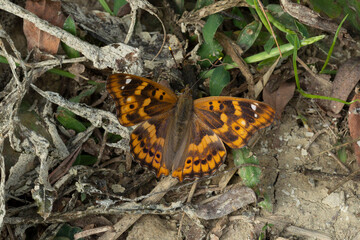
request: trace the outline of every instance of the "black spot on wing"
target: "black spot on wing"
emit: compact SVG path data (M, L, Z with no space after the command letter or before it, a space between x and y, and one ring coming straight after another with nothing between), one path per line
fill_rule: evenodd
M225 110L227 114L234 114L235 112L235 108L233 102L234 101L223 101L222 104L225 105L226 109ZM221 105L220 103L220 107L221 109Z

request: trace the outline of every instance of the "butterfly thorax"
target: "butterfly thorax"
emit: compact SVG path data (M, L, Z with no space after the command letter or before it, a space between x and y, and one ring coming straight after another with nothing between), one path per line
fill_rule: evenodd
M189 91L185 90L187 91L180 95L178 101L174 110L175 118L174 117L173 134L173 141L172 143L175 151L179 150L181 144L184 140L184 138L187 132L187 129L189 126L193 112L193 100L191 95Z
M192 96L189 89L187 87L184 93L180 95L172 113L173 115L170 122L164 147L164 155L165 165L170 168L178 168L180 163L182 163L180 160L183 158L190 138L190 131L191 123L193 115L193 101Z

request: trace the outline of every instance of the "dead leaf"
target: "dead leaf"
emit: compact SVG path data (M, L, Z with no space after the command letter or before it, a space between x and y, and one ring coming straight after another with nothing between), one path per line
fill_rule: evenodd
M52 54L56 54L58 50L60 39L47 33L40 30L32 23L24 19L23 31L27 39L28 46L28 50L31 50L36 47L40 49L42 52L46 52ZM38 1L32 0L26 0L26 9L38 16L38 17L48 21L53 25L60 27L63 27L64 22L65 18L61 11L61 2L59 1L42 0Z
M349 108L348 124L349 126L350 136L351 136L353 140L357 140L357 141L353 143L354 152L358 163L360 166L360 139L359 141L360 135L360 102L356 102L352 104L351 104ZM360 93L359 93L354 96L353 100L357 100L356 99L360 100Z
M225 51L232 59L237 65L244 77L248 85L249 95L250 97L254 97L254 81L253 76L250 71L249 67L245 62L242 57L243 51L237 44L224 34L217 32L215 35L216 40L221 44Z
M307 7L297 3L292 2L289 0L281 0L280 2L281 6L284 10L287 13L301 22L308 26L310 26L327 32L334 33L335 33L338 27L338 25L328 19L326 19L322 17L316 12ZM342 27L339 32L339 37L346 35L347 31L346 29Z
M360 57L355 57L348 60L343 64L340 67L333 82L331 97L338 98L346 101L349 95L353 90L356 85L360 79ZM344 105L344 104L339 102L331 101L329 104L329 110L336 114L340 112Z
M268 82L274 71L280 59L280 57L277 58L277 59L263 76L261 80L256 83L254 91L255 91L255 98L257 98Z
M195 214L200 218L207 220L220 218L229 214L243 207L256 201L256 196L253 190L250 188L242 186L239 183L232 188L228 191L211 201L207 203L199 205L197 209L195 210Z
M263 97L264 101L274 108L276 112L276 118L279 119L281 118L281 115L289 101L291 100L294 94L295 88L295 83L293 82L285 82L281 83L278 89L273 92L270 92L269 87L265 86L263 93Z

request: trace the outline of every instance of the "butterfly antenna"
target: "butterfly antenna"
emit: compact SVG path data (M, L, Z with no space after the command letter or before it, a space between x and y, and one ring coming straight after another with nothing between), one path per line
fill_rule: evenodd
M173 52L170 46L168 48L170 52L175 63L176 68L180 68L179 67L176 60Z
M215 62L211 63L211 67L207 70L201 73L200 77L195 82L191 87L191 90L200 80L201 79L211 70L216 66L216 64L222 60L222 57L220 57L216 59Z

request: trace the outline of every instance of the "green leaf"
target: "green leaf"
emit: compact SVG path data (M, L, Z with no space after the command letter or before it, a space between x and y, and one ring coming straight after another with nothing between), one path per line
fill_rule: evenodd
M296 20L295 19L295 24L297 28L297 29L303 38L309 38L310 36L310 35L305 25L304 25Z
M111 15L114 15L114 13L113 13L105 0L98 0L101 5L104 9L105 11Z
M239 8L235 7L232 10L232 14L233 14L239 18L244 20L239 20L235 19L234 18L233 23L237 28L242 29L246 26L247 22L246 23L245 18L243 14Z
M76 119L76 115L69 110L63 107L58 107L57 109L57 113L56 117L59 122L67 129L71 129L76 131L77 132L82 132L86 130L86 126L81 122ZM94 93L98 86L102 85L98 85L90 88L81 92L79 95L72 98L68 101L79 103L80 102L82 98L92 95Z
M107 142L111 143L115 143L121 140L123 138L119 135L113 134L109 132L107 138Z
M76 119L74 117L75 114L70 111L66 109L62 108L59 107L57 113L56 117L60 124L64 126L67 129L71 129L76 131L77 132L82 132L86 130L86 129L85 125Z
M77 227L73 227L67 224L64 224L59 230L56 235L54 239L55 240L66 239L73 240L76 233L82 232L82 229ZM79 240L84 240L84 238L80 238Z
M260 31L261 31L262 25L261 23L257 21L254 21L249 24L245 26L245 27L240 33L236 42L241 48L245 53L251 46L252 46L259 35Z
M331 18L335 18L339 16L340 15L342 11L342 7L335 1L331 0L310 0L314 10L318 12L323 12Z
M97 86L90 88L81 92L79 95L74 97L69 100L69 101L73 102L78 103L80 102L82 98L89 96L93 94L97 88Z
M258 203L258 207L259 206L269 212L272 212L273 210L273 205L270 198L267 194L265 194L264 199L264 200Z
M223 89L230 81L230 73L224 69L224 66L218 66L214 71L210 79L209 87L210 89L210 95L215 96L219 96L221 93Z
M300 41L297 36L296 34L286 34L286 38L289 42L290 43L294 46L296 46L296 48L300 48Z
M213 0L197 0L195 7L195 10L197 10L204 7L209 5L213 3L215 1Z
M64 23L63 28L66 31L70 33L75 36L77 35L76 30L76 26L74 21L72 17L70 16L68 16ZM61 42L61 45L66 54L69 58L75 58L80 57L80 53L76 50L72 48L65 44L66 43Z
M268 53L264 52L253 55L246 58L243 60L247 63L252 63L261 61L279 55L279 51L278 48L274 48ZM317 36L302 40L300 43L300 46L304 46L309 45L321 40L326 36L324 35L319 35L321 36ZM292 44L288 43L289 44L280 45L280 49L283 54L289 51L293 51L294 50L294 46Z
M214 42L208 43L204 42L200 47L198 51L198 55L203 59L208 59L212 62L213 62L219 58L221 56L223 48L222 47L217 41L212 41ZM203 67L207 67L211 66L211 63L207 61L202 61L198 63Z
M265 52L269 54L271 50L275 43L274 38L271 36L268 40L264 45L264 48Z
M340 31L341 27L349 15L346 15L341 22L338 27L334 37L333 40L332 44L327 55L327 57L323 66L320 72L321 73L322 73L323 69L324 71L329 61L335 46L338 35Z
M360 21L359 17L360 13L360 5L358 0L339 0L338 2L343 9L344 13L342 14L347 15L349 15L348 20L355 29L359 32L360 32Z
M272 49L271 49L270 53L262 52L248 57L243 60L247 63L252 63L264 61L264 60L279 56L279 52L278 48L274 48ZM302 40L301 39L300 46L304 46L309 45L321 40L326 36L324 35L319 35L321 36L317 36ZM287 44L281 45L280 46L280 50L283 54L284 57L287 54L293 54L294 50L294 46L292 44L288 43ZM205 73L201 75L201 78L206 78L210 77L215 69L210 69L212 70L209 70ZM229 70L237 67L236 63L232 62L232 63L226 65L224 69Z
M260 62L259 63L257 66L258 69L263 69L265 67L269 67L277 60L278 56L274 56L276 57L269 58L264 60ZM293 52L286 52L282 54L283 58L285 58L293 54L291 53Z
M246 1L250 6L254 6L254 0L246 0Z
M221 24L223 22L223 18L221 15L217 14L214 14L209 16L202 30L203 30L203 34L204 40L206 43L212 43L214 40L214 36L218 28Z
M199 57L200 55L202 59L208 59L212 62L216 60L220 55L223 49L221 45L214 39L214 36L218 27L220 26L223 20L223 16L216 14L209 16L203 28L203 32L204 42L201 46L198 51ZM204 64L200 64L204 67L206 67L211 66L209 62L201 62Z
M341 162L346 163L347 161L347 157L346 148L343 147L339 149L337 154L339 159L340 159Z
M113 14L116 16L122 6L123 7L126 3L127 5L127 1L125 0L114 0L114 9Z
M272 24L274 24L274 26L279 27L280 30L285 32L289 32L290 30L294 31L298 30L294 21L295 19L291 16L283 11L283 10L280 5L276 4L270 4L266 6L266 9L270 11L269 12L271 16L269 20L271 21L273 20Z
M259 183L260 179L261 170L259 167L249 166L244 166L246 167L241 167L238 172L242 179L245 185L249 187L253 187L257 185ZM255 156L250 154L250 150L246 147L241 149L233 149L232 151L234 158L234 162L235 166L239 167L245 164L249 164L258 165L259 163Z
M83 203L85 201L87 196L86 197L86 193L82 193L84 192L80 193L80 199Z
M97 158L91 155L89 155L81 154L80 156L79 154L73 164L73 166L82 165L86 166L90 166L96 163L97 162Z
M72 17L70 16L68 16L64 23L63 28L65 30L75 36L77 35L76 29L76 25Z
M264 226L263 228L262 226L262 230L260 234L258 239L260 240L264 240L267 239L266 233L269 227L270 229L273 225L274 224L270 224L266 223Z

